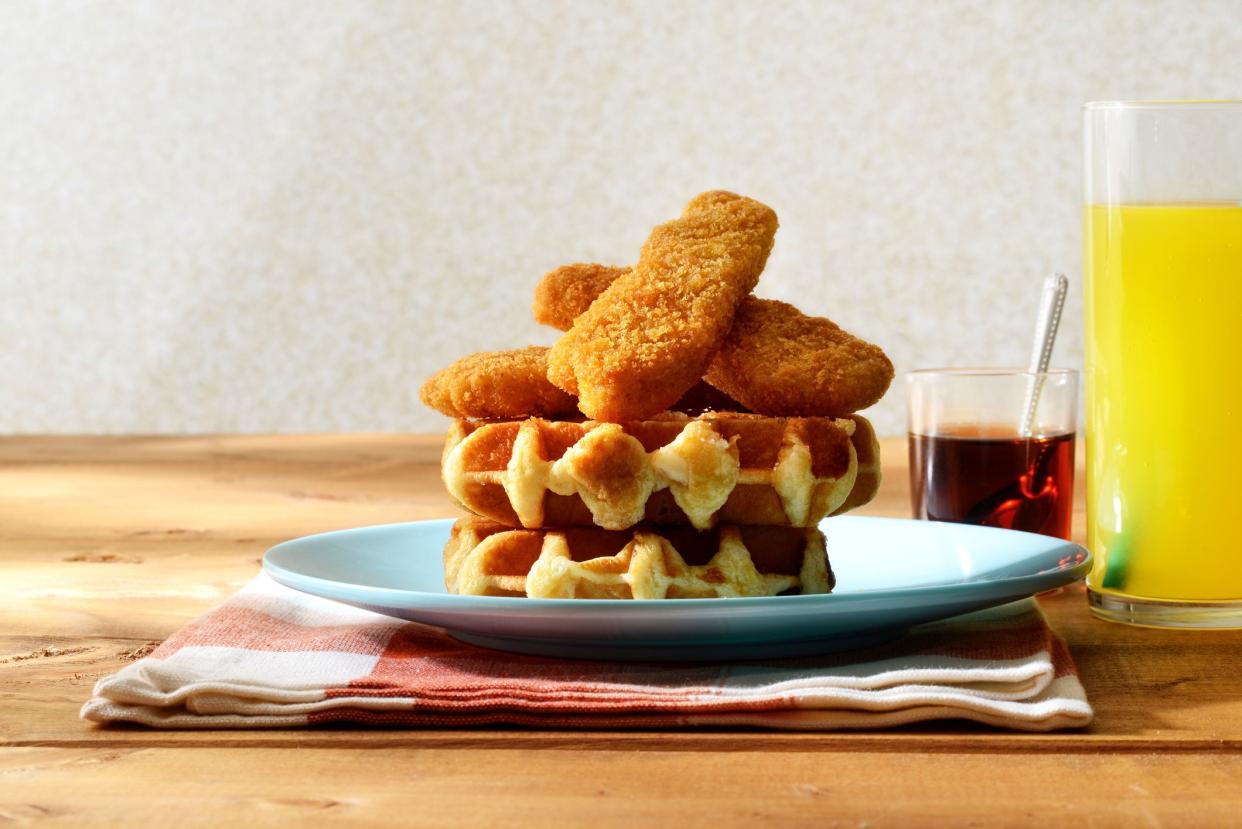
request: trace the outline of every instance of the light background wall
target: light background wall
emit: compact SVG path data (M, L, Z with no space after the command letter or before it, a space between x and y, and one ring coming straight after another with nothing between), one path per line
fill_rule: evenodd
M1064 269L1075 283L1056 362L1077 365L1080 348L1079 104L1090 99L1236 96L1242 83L1242 2L701 2L220 2L7 3L0 7L0 432L118 432L438 430L445 421L418 404L417 385L433 370L470 351L553 341L528 315L531 290L542 272L567 261L632 262L648 230L701 190L723 186L757 197L777 209L783 226L759 291L831 318L886 347L900 371L919 366L1024 363L1040 277ZM882 432L903 431L903 391L899 384L873 412Z

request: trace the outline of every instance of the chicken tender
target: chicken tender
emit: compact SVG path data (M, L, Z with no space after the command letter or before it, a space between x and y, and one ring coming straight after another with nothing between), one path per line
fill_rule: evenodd
M595 264L580 263L563 266L545 274L537 286L532 310L536 322L564 331L569 330L576 319L586 311L594 300L620 276L630 272L630 267L612 267Z
M756 284L773 245L777 224L775 212L759 202L724 191L711 191L692 199L680 218L655 228L642 249L637 266L612 282L554 345L549 356L548 380L565 391L579 396L579 409L594 419L614 422L643 419L666 409L698 382L729 331L738 305Z
M450 417L473 419L511 419L518 418L575 416L579 414L576 399L547 381L548 347L531 346L526 348L494 352L481 352L462 358L429 378L420 389L420 397L425 404Z
M893 365L881 348L850 334L828 319L808 316L789 303L752 298L739 309L725 347L718 352L703 379L754 411L773 416L844 416L875 404L887 392L894 375Z
M893 380L893 366L881 349L848 333L829 320L805 315L790 304L749 296L739 305L730 333L705 372L705 380L752 411L775 416L841 416L867 407L880 400ZM539 322L566 330L609 283L630 272L629 268L576 263L546 273L536 290L535 315Z

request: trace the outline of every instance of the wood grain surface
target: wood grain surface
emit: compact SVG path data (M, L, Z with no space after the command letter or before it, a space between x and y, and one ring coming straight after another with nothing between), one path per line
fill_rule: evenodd
M949 823L1024 825L1084 821L1091 825L1226 825L1242 812L1242 632L1167 632L1112 625L1090 617L1080 588L1042 599L1053 624L1069 642L1098 719L1087 731L1028 736L951 722L866 733L793 734L746 731L575 732L504 729L390 731L336 728L276 731L183 732L92 726L76 718L94 680L139 657L194 616L216 605L255 575L264 549L282 539L330 529L454 514L438 477L439 436L338 435L217 437L28 437L0 439L0 824L74 825L83 823L263 826L329 820L358 825L398 821L447 826L669 823L731 825L772 821L819 826L943 825ZM904 442L884 441L884 487L867 514L909 515Z

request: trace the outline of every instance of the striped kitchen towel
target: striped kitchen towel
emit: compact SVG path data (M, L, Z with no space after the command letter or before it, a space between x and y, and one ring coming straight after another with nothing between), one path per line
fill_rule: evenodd
M99 681L81 716L98 723L129 722L168 728L235 728L288 727L343 722L384 726L463 726L500 723L552 728L743 726L806 730L887 727L928 720L965 719L1005 728L1040 731L1087 726L1093 714L1064 641L1052 631L1033 600L919 627L897 643L844 654L723 664L667 664L578 661L502 653L458 642L438 628L395 619L294 591L261 575L223 605L186 625L148 656Z

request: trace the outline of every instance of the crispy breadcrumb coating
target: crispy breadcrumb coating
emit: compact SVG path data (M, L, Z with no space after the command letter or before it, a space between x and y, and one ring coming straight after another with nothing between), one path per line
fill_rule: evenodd
M579 414L575 398L552 385L546 378L548 347L531 346L526 348L494 352L481 352L463 358L433 375L421 386L420 397L425 404L450 417L476 419L510 419L514 418L575 416Z
M846 332L827 319L808 316L786 303L751 296L739 305L731 331L704 374L708 382L755 412L776 416L839 416L866 408L882 398L893 378L893 366L881 349ZM629 268L576 263L546 273L536 290L536 320L565 330L589 305L611 280L629 273Z
M571 328L575 319L582 314L599 295L620 276L630 271L629 267L619 268L594 264L581 263L563 266L545 274L537 286L532 309L535 321L565 331Z
M773 416L842 416L871 406L885 394L894 376L893 364L879 347L856 337L825 318L807 316L788 303L752 298L739 309L725 347L719 351L705 374L705 380L754 411Z
M778 222L774 211L759 202L724 191L711 191L692 199L679 219L654 228L633 270L615 279L554 345L549 356L548 379L563 390L579 395L579 408L593 419L616 422L643 419L664 410L698 382L729 331L739 302L754 288L773 244Z

